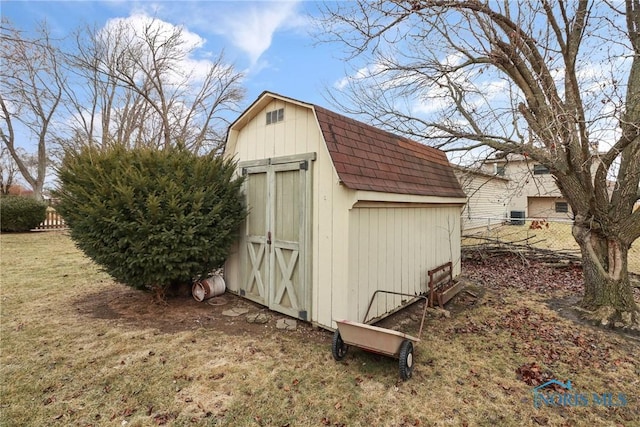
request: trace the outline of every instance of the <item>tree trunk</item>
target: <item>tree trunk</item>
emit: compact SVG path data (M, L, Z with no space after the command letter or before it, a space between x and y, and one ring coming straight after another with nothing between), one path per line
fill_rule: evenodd
M43 194L43 182L39 182L35 184L37 185L33 185L33 192L32 197L36 199L37 200L41 201L44 199Z
M581 249L584 281L584 295L581 304L582 308L594 312L592 317L600 322L604 326L610 326L640 329L640 311L634 301L627 265L629 247L621 239L611 235L605 237L585 224L580 224L577 220L573 227L573 234Z

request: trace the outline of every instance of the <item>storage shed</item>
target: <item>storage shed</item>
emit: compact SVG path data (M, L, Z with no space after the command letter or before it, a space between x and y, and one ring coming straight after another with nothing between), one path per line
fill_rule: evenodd
M460 273L460 219L465 196L443 152L346 117L318 106L265 91L229 128L225 156L238 160L238 173L245 175L244 192L249 212L238 241L224 268L227 289L279 312L331 329L336 327L335 318L362 321L373 291L381 289L417 295L427 293L428 270L452 260L454 277ZM372 308L372 317L381 317L395 311L408 301L406 297L380 295Z

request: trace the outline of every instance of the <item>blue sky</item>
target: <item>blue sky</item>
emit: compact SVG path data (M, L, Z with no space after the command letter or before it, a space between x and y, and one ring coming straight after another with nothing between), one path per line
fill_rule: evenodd
M317 13L318 3L311 1L221 1L210 0L190 1L86 1L80 0L58 1L9 1L1 0L0 13L21 30L29 31L38 22L46 20L54 37L65 37L79 27L88 25L102 27L111 19L132 17L147 15L174 25L179 25L207 41L198 54L204 57L224 50L226 59L245 74L244 84L247 94L244 105L248 106L262 91L267 90L315 104L329 106L322 96L327 87L333 87L345 74L344 64L340 58L339 48L325 44L318 45L310 33L309 16Z
M19 29L29 31L39 22L46 21L54 37L64 38L80 27L89 26L103 27L114 19L141 19L151 17L171 25L181 26L192 37L205 41L196 54L196 60L214 57L224 50L226 60L245 75L243 85L246 90L246 97L241 107L246 108L265 90L336 110L325 98L327 89L339 95L346 82L363 78L375 73L379 64L366 57L360 57L349 63L344 62L344 45L320 43L312 35L312 17L319 15L320 2L299 0L283 1L223 1L213 0L183 1L139 0L135 1L115 0L93 1L78 0L56 1L34 1L0 0L0 14ZM593 33L586 32L590 40L584 44L578 77L585 89L585 94L596 116L590 128L592 140L600 142L600 148L606 148L617 138L618 128L613 116L614 103L598 102L609 98L616 85L606 85L620 67L624 76L630 62L628 55L611 54L612 59L603 54L599 30L608 35L605 27L594 27ZM451 103L439 85L435 84L406 95L407 99L399 97L393 99L394 107L414 117L433 119L438 110L445 110ZM513 85L497 73L479 71L473 79L480 96L471 100L490 109L503 108L506 112L513 104ZM563 70L560 63L554 71L557 75L559 90L562 94ZM463 58L443 51L441 61L459 61ZM410 51L412 45L394 45L401 52ZM609 42L608 51L616 46L626 49L624 42L620 46ZM512 119L507 113L506 133ZM499 133L501 123L495 121ZM470 152L471 161L476 153ZM613 90L601 90L605 86ZM368 121L365 116L358 119Z

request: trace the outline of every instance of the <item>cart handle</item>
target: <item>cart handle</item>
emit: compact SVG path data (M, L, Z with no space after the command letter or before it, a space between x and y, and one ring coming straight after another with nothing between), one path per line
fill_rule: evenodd
M418 339L421 339L421 335L427 310L428 302L429 301L427 297L423 295L419 295L382 290L376 290L373 295L371 299L362 323L366 323L367 318L369 314L371 307L376 296L380 292L390 294L415 298L420 298L425 299L425 306L424 308L418 335Z

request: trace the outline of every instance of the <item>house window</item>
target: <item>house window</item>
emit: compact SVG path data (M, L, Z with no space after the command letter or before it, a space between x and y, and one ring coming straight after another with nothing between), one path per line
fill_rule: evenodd
M496 166L496 175L501 176L505 176L505 166L503 165L499 166Z
M534 175L541 175L548 174L550 173L549 169L545 166L541 165L534 165L533 172Z
M555 212L558 213L568 213L568 203L566 202L556 202L555 205Z
M266 115L266 123L267 125L278 122L283 121L284 117L284 108L280 108L280 109L267 112Z

